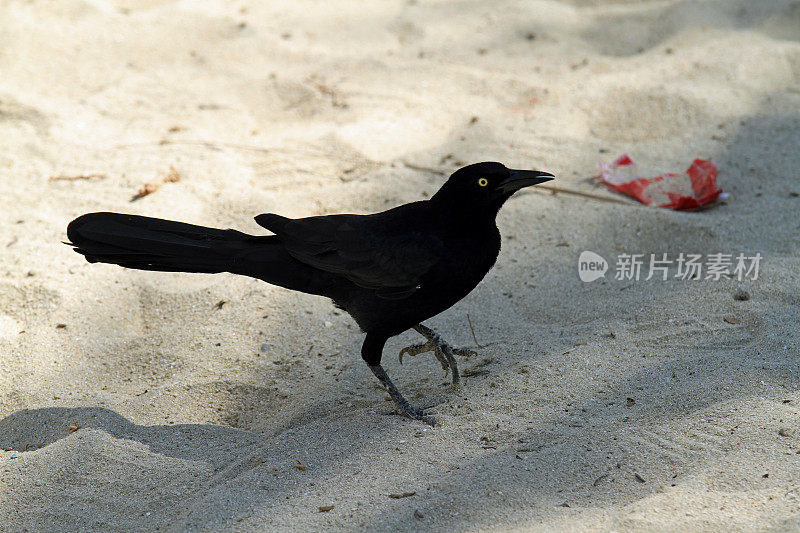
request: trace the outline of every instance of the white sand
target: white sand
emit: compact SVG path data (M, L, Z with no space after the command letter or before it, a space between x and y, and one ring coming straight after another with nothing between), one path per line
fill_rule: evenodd
M800 427L797 360L800 313L800 182L800 3L788 1L728 1L310 2L8 1L0 5L0 363L0 523L2 531L253 531L333 529L387 530L800 531ZM87 263L62 243L67 222L86 211L114 210L259 233L251 216L268 211L290 216L376 211L432 194L444 178L412 167L444 168L487 159L555 172L560 186L613 197L591 181L600 158L609 161L624 151L654 173L684 170L694 157L710 157L720 165L720 186L732 195L725 204L699 213L680 213L538 191L511 200L499 218L505 246L496 267L470 296L429 323L457 345L474 344L466 316L485 347L461 369L478 373L450 392L433 357L422 355L399 367L395 354L414 334L391 340L383 361L402 391L418 404L435 404L436 428L384 414L391 406L358 355L362 337L351 320L322 299L290 292L244 277L149 273ZM580 282L577 276L577 256L586 248L612 259L619 253L742 252L764 256L758 281ZM183 178L132 204L138 186L166 176L172 165ZM102 178L50 181L50 176L104 175ZM747 302L732 299L737 287L750 292Z

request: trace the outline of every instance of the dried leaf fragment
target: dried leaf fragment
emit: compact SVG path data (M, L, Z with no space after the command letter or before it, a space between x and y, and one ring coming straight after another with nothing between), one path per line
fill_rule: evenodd
M170 166L170 170L161 180L157 181L147 182L138 189L136 193L131 199L131 201L135 201L143 197L151 194L160 188L164 183L173 183L181 180L180 175L174 167L175 166Z
M388 494L389 498L395 499L399 499L409 497L416 495L416 491L411 491L413 492L392 493Z

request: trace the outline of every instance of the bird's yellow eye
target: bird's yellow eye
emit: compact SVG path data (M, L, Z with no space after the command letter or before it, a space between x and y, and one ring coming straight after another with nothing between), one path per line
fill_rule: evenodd
M485 178L479 178L477 182L480 187L486 187L488 184L488 180Z

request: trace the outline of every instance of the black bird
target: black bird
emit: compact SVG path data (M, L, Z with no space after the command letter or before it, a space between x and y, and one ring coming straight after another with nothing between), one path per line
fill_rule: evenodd
M460 379L454 356L471 352L454 348L421 323L460 301L480 282L496 261L502 241L495 220L500 208L517 190L553 179L552 173L527 170L512 170L497 162L483 162L457 169L431 199L405 204L384 212L366 215L342 214L291 219L275 214L260 214L254 220L275 235L254 236L231 229L224 230L135 215L111 213L88 213L72 221L67 228L69 244L89 261L145 270L210 273L227 272L250 276L281 287L330 298L336 306L348 312L366 334L361 351L362 358L389 393L400 414L433 424L433 420L407 402L379 364L386 340L412 327L428 341L402 349L399 357L433 351L445 371L451 371L454 385Z

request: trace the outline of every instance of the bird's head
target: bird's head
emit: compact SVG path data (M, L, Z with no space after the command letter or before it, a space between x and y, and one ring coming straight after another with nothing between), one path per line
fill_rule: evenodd
M483 213L495 215L504 202L510 198L515 192L525 187L539 184L553 179L553 175L547 172L532 170L516 170L506 168L503 164L495 162L482 162L463 167L452 174L448 180L432 198L431 201L444 201L458 205L463 206L465 210L471 210L476 215Z

